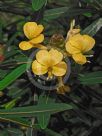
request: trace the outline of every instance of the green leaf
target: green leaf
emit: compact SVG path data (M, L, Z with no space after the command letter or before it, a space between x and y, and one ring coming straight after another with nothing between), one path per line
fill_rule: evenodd
M92 6L93 7L97 9L98 11L100 9L101 11L102 7L102 0L83 0Z
M86 85L95 84L102 83L102 71L97 71L99 72L94 72L85 74L81 74L79 75L79 79L81 83Z
M88 17L92 17L92 14L89 12L87 12L83 14L84 16Z
M13 98L17 98L20 97L26 93L30 91L29 85L32 83L29 82L22 88L17 87L15 84L11 84L13 85L9 87L8 97L9 96Z
M8 128L7 130L11 136L24 136L23 132L19 129L13 128Z
M0 116L0 120L2 120L8 122L12 122L26 127L31 127L31 123L27 120L29 119L18 117L8 117ZM32 125L33 128L40 128L40 126L36 124Z
M1 106L6 108L4 109L10 109L14 107L16 103L19 98L18 98L11 100L11 101L6 103Z
M82 33L83 34L89 34L90 36L94 36L100 29L102 26L102 18L99 19L95 21L90 25L83 30Z
M24 65L21 65L15 69L10 73L2 80L0 82L0 91L1 91L7 87L19 77L27 70L27 64L22 64Z
M38 122L41 128L41 129L45 129L47 126L49 122L50 118L50 114L44 113L39 114L37 116Z
M19 124L26 127L31 127L31 124L28 120L29 119L18 117L13 118L15 117L0 117L0 120L3 120L7 122L7 121ZM63 136L59 134L58 133L47 128L43 131L46 131L44 132L50 136ZM32 124L32 128L40 129L39 125L35 124L33 126Z
M55 19L63 15L64 18L66 16L71 17L75 17L77 15L81 15L87 12L93 12L89 9L85 9L77 8L79 9L75 8L72 8L72 6L67 6L69 7L64 7L56 8L48 10L45 11L44 16L44 20L48 20L46 21L50 20Z
M43 94L41 95L40 95L38 103L40 105L41 104L45 104L54 103L55 100L50 97L49 97L44 94Z
M6 42L7 46L13 45L11 44L17 39L15 38L21 34L21 32L15 32L17 33L13 34L13 36L10 36L12 37L8 40L10 41L7 41L7 44Z
M47 128L47 126L49 122L51 114L49 113L50 114L46 113L42 113L37 115L38 122L41 128L43 129ZM38 103L38 105L45 104L45 105L50 103L50 104L54 103L54 99L51 98L47 96L46 97L43 93L42 95L40 95Z
M5 117L13 117L11 116L16 117L32 117L30 116L34 117L38 115L39 114L52 114L66 110L69 110L73 108L70 104L60 103L50 103L48 104L42 104L34 106L22 107L18 107L11 109L0 109L0 116Z
M48 1L46 0L32 0L32 9L33 7L34 11L37 11L43 7L43 5Z
M44 20L48 20L55 19L59 17L63 14L68 10L68 7L63 7L59 8L56 8L48 10L45 11L44 16Z
M58 6L59 5L65 6L67 6L65 5L74 7L78 6L78 2L80 1L76 0L48 0L49 4L52 4L56 2Z
M50 129L47 128L43 131L49 136L62 136L62 135Z

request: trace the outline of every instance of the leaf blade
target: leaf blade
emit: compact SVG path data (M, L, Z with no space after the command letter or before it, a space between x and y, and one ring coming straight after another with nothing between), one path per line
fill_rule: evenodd
M70 110L74 108L69 104L61 103L51 103L49 104L45 104L33 106L23 107L18 107L10 109L0 109L0 116L13 117L11 116L16 117L14 116L21 117L29 117L34 116L34 117L38 115L39 114L45 113L50 114L52 114L66 110Z
M81 75L80 74L78 78L82 85L83 84L87 84L85 85L94 84L102 83L102 71L100 71L96 72L88 73Z
M21 65L15 69L10 73L2 80L0 82L0 91L4 90L7 86L8 86L19 77L25 72L27 68L27 64L22 64L24 65Z
M48 1L46 0L32 0L32 7L34 11L37 11L43 7L43 5Z
M90 36L94 36L100 29L102 26L102 18L99 18L99 19L95 21L87 27L82 31L82 34L89 34Z

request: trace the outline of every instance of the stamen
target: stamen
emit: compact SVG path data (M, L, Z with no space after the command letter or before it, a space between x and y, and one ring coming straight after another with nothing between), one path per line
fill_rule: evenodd
M48 74L47 80L54 78L53 77L53 75L51 71L49 69Z

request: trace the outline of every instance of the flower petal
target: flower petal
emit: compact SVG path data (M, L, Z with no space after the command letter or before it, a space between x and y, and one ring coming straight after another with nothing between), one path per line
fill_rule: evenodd
M32 70L34 74L38 75L42 75L46 73L47 73L48 70L47 67L44 66L39 63L35 60L32 64Z
M65 75L65 74L67 70L67 64L63 61L58 64L52 67L52 73L56 76L61 76Z
M41 51L37 52L36 57L37 61L41 64L47 67L49 67L49 66L51 62L50 55L48 51L46 50L39 50Z
M26 41L22 41L19 45L19 48L23 50L28 50L32 48L33 46L33 45Z
M24 32L24 33L28 39L34 39L32 38L36 37L36 33L37 23L35 22L27 22L24 26L23 28Z
M36 37L29 41L31 44L37 44L42 43L44 39L44 35L42 34L41 34L40 35Z
M76 54L81 52L81 48L82 47L78 48L79 44L77 42L73 41L70 41L70 40L66 43L65 47L66 45L66 49L68 53L68 54L73 55L71 54Z
M72 57L75 61L77 63L82 65L86 63L87 61L86 57L80 53L78 54L76 54L72 55Z
M43 25L38 25L35 30L36 31L35 36L37 36L41 34L41 33L44 29Z
M85 35L78 34L74 35L74 36L70 38L66 44L66 49L69 54L76 54L82 52L83 52L83 53L88 51L92 49L95 43L95 40L91 37L89 35Z
M74 47L80 50L82 50L82 48L83 44L81 43L83 38L84 37L80 34L77 34L75 35L69 39L69 41L72 45Z
M63 57L63 54L57 50L53 49L52 48L49 52L51 60L51 66L53 66L57 64L62 61Z
M87 52L92 49L95 44L95 42L94 38L93 38L88 35L83 35L82 41L81 42L83 46L82 50L84 51L82 52Z

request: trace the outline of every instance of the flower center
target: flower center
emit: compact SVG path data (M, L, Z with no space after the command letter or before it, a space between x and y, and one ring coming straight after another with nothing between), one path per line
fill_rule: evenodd
M52 71L52 67L49 67L48 70L50 73Z
M53 77L52 71L52 67L49 67L48 70L48 78L46 79L52 79Z

